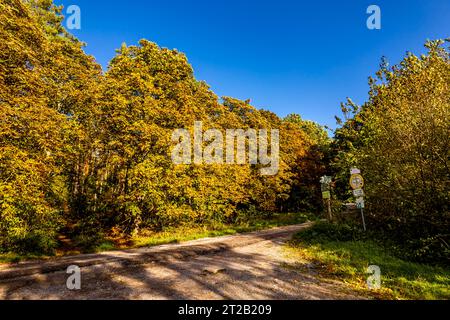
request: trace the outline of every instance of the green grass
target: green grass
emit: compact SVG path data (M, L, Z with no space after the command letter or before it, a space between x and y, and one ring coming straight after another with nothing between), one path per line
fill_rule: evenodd
M248 232L282 226L302 223L315 218L312 215L303 213L278 213L266 218L262 218L250 219L233 224L228 224L218 223L199 226L183 226L167 228L164 231L156 232L149 230L142 230L140 234L120 243L121 241L107 237L100 240L95 246L91 246L87 249L76 251L72 251L57 250L56 256L60 256L76 254L88 252L97 252L114 250L119 249L131 248L160 245L170 243L174 243L208 237L213 237ZM33 254L26 254L6 253L0 255L0 263L5 263L18 262L23 260L38 259L47 259L52 256Z
M9 252L8 253L4 253L0 254L0 263L16 263L22 261L27 260L44 259L49 257L41 254L28 253L30 254L20 254Z
M340 241L330 235L330 228L324 228L319 225L317 228L314 227L307 231L298 233L289 244L288 253L296 257L300 263L300 267L306 262L315 264L322 277L342 280L350 286L373 298L386 299L450 299L450 269L443 266L435 266L406 261L394 255L380 244L370 240L348 240ZM366 283L366 279L370 275L365 273L368 265L376 265L380 267L381 273L381 288L376 290L369 290ZM326 233L319 232L328 229Z
M152 232L144 233L133 238L133 247L151 246L169 243L175 243L209 237L214 237L254 231L276 227L285 225L289 225L303 223L313 218L311 216L303 213L281 213L279 214L275 214L271 217L267 219L260 218L234 224L225 224L219 223L200 226L185 226L172 228L168 228L162 232Z

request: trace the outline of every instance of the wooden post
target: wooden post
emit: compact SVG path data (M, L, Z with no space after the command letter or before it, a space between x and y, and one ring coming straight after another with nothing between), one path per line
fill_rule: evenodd
M322 198L326 207L327 217L330 222L331 222L332 218L331 203L331 192L332 188L331 187L332 181L332 177L330 176L322 176L320 179L322 195Z
M327 199L327 207L328 219L331 223L332 219L331 203L331 202L331 197Z

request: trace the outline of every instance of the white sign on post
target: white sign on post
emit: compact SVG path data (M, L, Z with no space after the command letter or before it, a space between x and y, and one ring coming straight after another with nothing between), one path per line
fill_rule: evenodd
M331 207L331 189L332 177L330 176L322 176L320 179L322 195L323 199L326 200L327 208L328 218L331 222L332 218Z
M321 184L325 184L327 185L331 183L332 179L332 177L330 176L323 176L320 178L320 182Z
M363 189L354 189L353 191L353 195L356 197L362 197L364 196L364 192Z
M364 207L364 198L362 197L358 197L355 202L358 209L363 209Z
M365 222L363 211L364 207L364 190L363 192L364 181L363 177L362 177L360 169L354 167L350 169L350 182L349 180L350 185L353 190L353 195L354 195L356 199L355 203L357 208L361 210L361 214L363 226L364 231L366 231L366 227Z

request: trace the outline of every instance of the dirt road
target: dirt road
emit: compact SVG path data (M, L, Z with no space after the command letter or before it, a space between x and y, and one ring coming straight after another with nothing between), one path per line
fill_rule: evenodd
M287 257L282 245L297 231L308 226L308 223L239 235L211 238L154 247L101 253L61 258L44 262L31 262L0 266L0 299L359 299L358 295L337 282L320 280L312 268L307 271L299 271L288 266L295 263ZM69 265L78 265L81 269L81 290L69 290L65 284L69 275L65 271Z

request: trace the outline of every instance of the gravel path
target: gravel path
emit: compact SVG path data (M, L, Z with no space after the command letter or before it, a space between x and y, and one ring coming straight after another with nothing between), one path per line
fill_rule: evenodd
M61 258L45 262L32 262L0 266L0 299L354 299L363 298L340 283L318 279L313 268L302 272L286 266L295 263L284 254L283 245L295 232L310 225L303 224L238 235L204 239L154 247ZM66 286L67 277L66 268L73 263L81 267L81 290L69 290Z

